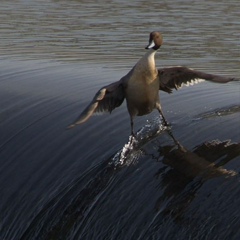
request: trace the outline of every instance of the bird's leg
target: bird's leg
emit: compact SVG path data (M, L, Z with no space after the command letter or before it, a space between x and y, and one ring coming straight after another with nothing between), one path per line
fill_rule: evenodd
M163 122L165 126L169 126L169 125L164 116L162 111L161 106L160 104L157 104L157 109L159 112L162 118Z
M131 138L130 142L132 145L133 138L137 138L136 137L133 130L133 118L134 117L130 116L131 128Z
M167 129L167 132L174 142L178 148L184 151L186 150L184 148L174 136L171 130L172 129Z

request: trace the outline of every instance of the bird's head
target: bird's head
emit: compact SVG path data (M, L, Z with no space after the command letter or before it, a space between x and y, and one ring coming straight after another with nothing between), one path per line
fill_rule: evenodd
M151 32L149 38L149 43L145 49L151 49L158 50L161 46L163 43L163 38L160 32L159 32L153 31L155 32Z

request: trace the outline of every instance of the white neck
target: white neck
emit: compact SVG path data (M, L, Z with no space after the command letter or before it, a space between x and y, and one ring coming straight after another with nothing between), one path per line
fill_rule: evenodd
M149 63L150 64L155 67L155 55L157 51L152 49L149 49L146 53L142 58L142 59L146 59Z
M137 62L136 66L138 69L138 67L142 69L146 68L151 69L155 69L155 56L156 50L150 49L149 49L141 59Z

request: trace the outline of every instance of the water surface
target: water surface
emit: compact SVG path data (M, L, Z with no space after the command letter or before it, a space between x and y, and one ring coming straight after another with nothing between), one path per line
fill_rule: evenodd
M0 239L7 239L240 239L239 220L240 118L240 86L238 81L221 85L205 82L192 87L186 87L172 94L160 93L163 110L167 119L171 124L171 132L163 128L157 112L136 119L135 128L138 138L133 147L129 147L130 122L125 103L111 114L93 117L83 125L71 130L65 129L78 115L99 88L123 77L144 53L150 31L159 29L164 35L164 44L156 56L157 66L183 65L212 73L239 77L240 9L238 1L168 1L160 3L156 1L52 1L23 1L2 1L0 12L0 70L0 159L1 163L0 178L1 187L0 210Z

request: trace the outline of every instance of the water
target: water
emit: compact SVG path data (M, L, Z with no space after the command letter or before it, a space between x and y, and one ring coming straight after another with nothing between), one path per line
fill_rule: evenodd
M120 79L144 53L150 31L157 30L163 32L164 44L156 56L157 66L183 65L208 72L239 77L240 9L238 1L169 1L160 3L156 1L77 1L24 0L20 1L2 1L0 11L0 103L0 181L1 185L0 204L0 239L201 239L239 239L239 213L240 126L240 85L236 82L221 85L204 82L191 87L186 87L171 94L160 93L164 113L172 129L163 128L157 112L136 119L137 140L129 144L130 123L125 103L111 114L93 117L83 125L71 130L65 129L78 115L100 87Z

